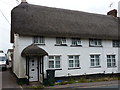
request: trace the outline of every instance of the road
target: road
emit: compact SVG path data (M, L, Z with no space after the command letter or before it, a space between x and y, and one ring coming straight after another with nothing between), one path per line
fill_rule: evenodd
M62 85L56 86L58 85L54 86L46 87L43 89L41 90L83 90L81 89L86 90L91 90L90 88L92 88L92 90L99 90L97 89L102 88L112 88L108 90L118 90L118 82L116 81L111 81L109 82L100 82L86 83L79 83L66 85ZM12 72L11 73L10 69L7 69L7 71L0 72L0 88L4 88L1 90L30 90L28 89L24 89L19 85L16 83L16 79ZM29 89L32 90L37 90L35 89Z

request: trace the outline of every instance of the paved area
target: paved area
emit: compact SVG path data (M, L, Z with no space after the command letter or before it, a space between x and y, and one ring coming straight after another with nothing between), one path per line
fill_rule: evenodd
M2 83L1 81L2 85L2 88L7 88L5 89L9 88L8 89L12 88L10 89L17 88L22 88L16 83L16 79L12 72L10 71L9 66L8 67L7 71L4 71L0 72L1 75L0 76L1 78L2 76L2 81L1 79Z
M65 88L99 88L97 87L101 88L99 87L103 88L101 87L105 88L103 87L113 88L118 88L118 81L117 80L115 81L109 81L101 82L97 82L83 83L77 83L64 85L60 85L45 87L48 88L56 88L54 89L62 88L60 89ZM109 87L109 86L110 86L111 87ZM113 86L115 87L112 87Z
M46 87L43 89L41 90L62 90L60 89L65 90L81 90L83 87L84 89L91 88L115 88L113 89L112 90L116 89L114 90L119 90L117 89L118 87L119 82L116 80L117 81L112 81L98 82L84 83L78 83L63 85L59 85ZM0 90L2 87L2 90L37 90L35 89L28 89L30 88L26 89L22 89L24 88L16 83L16 78L15 77L10 70L11 69L7 69L7 71L0 72ZM36 89L39 90L41 89Z

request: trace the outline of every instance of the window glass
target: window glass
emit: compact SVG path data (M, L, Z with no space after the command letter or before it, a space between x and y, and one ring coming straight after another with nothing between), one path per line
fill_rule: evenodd
M64 37L57 37L56 40L56 44L59 45L66 44L66 38Z
M89 42L90 42L90 46L102 46L102 40L98 39L90 39Z
M60 56L49 56L49 68L60 68Z
M107 67L115 67L116 66L116 62L115 55L107 55Z
M81 45L81 41L80 38L72 38L72 45L76 46L77 45Z
M37 44L45 44L45 38L42 36L38 37L40 36L34 36L34 43Z
M4 57L0 57L0 61L5 61L7 59Z
M97 66L101 65L100 64L100 55L90 55L91 65L92 67Z
M75 55L68 56L69 58L69 67L72 68L76 68L80 67L79 56Z

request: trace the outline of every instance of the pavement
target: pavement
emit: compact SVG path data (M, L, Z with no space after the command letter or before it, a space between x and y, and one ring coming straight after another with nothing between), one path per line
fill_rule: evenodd
M110 86L110 88L112 88L111 85L112 86L116 86L114 87L113 88L118 88L118 80L114 80L116 81L111 81L97 82L83 83L78 83L70 84L62 85L58 85L46 87L47 88L51 88L52 90L52 88L56 89L60 89L61 87L61 89L66 88L92 88L105 87L107 86L108 88Z

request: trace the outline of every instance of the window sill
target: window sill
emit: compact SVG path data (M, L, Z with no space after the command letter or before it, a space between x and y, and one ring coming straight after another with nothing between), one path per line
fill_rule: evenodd
M45 44L33 43L36 45L45 45Z
M60 68L56 69L58 68L50 68L46 70L63 70Z
M101 68L101 66L92 66L89 68Z
M93 45L89 45L89 47L102 47L104 46L99 46L95 45L97 46Z
M82 47L82 45L71 45L71 47Z
M116 68L118 66L112 66L110 67L106 67L109 68Z
M120 46L113 46L113 48L120 48Z
M67 46L67 44L62 44L58 45L60 44L55 44L55 46Z
M68 70L79 69L81 69L81 67L77 67L79 68L68 68Z

